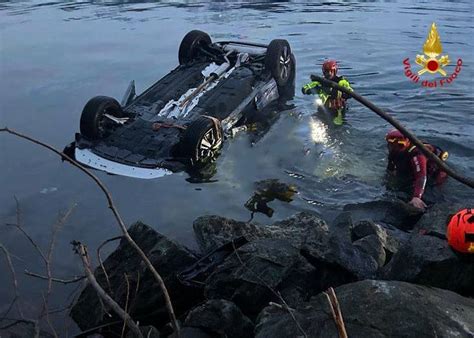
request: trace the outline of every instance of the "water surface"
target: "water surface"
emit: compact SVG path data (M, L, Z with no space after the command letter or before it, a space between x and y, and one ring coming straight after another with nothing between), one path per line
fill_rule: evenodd
M152 180L141 180L96 173L109 188L126 223L142 220L166 235L190 247L196 248L191 224L196 217L207 214L217 214L246 221L251 215L243 206L253 192L253 182L272 177L296 185L300 193L292 203L272 202L275 213L271 219L257 214L255 220L264 224L282 219L300 210L316 211L331 219L345 204L388 198L395 195L384 187L385 151L384 136L390 126L363 106L351 101L346 125L336 129L328 126L312 115L315 109L312 99L301 95L298 89L309 80L310 73L319 73L322 61L329 57L339 60L341 73L351 81L355 90L391 113L419 136L450 151L449 164L458 171L472 176L474 165L473 136L473 39L472 2L334 2L308 3L288 1L270 2L124 2L106 1L50 2L2 1L0 5L0 124L34 136L60 149L72 140L79 127L80 112L89 98L100 94L121 98L130 80L135 79L139 93L176 66L179 43L188 30L198 29L208 32L214 40L246 40L267 43L274 38L287 38L297 59L297 94L290 109L280 112L280 117L260 141L252 145L248 135L243 134L225 144L213 183L190 184L183 173ZM118 231L103 195L89 178L51 153L24 141L2 134L0 138L1 173L0 214L2 224L16 222L15 195L20 203L22 221L26 230L46 250L53 224L60 213L77 203L74 212L60 232L55 248L53 275L62 278L81 274L80 259L73 254L69 241L83 241L93 251L103 240L117 235ZM453 62L462 57L463 65L460 75L449 87L429 89L410 82L403 74L403 59L410 57L413 69L415 56L422 53L422 46L432 22L436 22L444 49ZM13 254L22 296L21 304L29 316L36 316L46 284L22 275L23 269L44 273L40 258L16 229L1 226L0 240ZM471 190L452 180L428 196L433 202L473 201ZM13 294L7 267L2 259L0 284L0 314L6 309ZM51 309L64 307L66 297L76 287L55 285ZM450 75L454 70L453 63L445 68ZM62 316L53 319L62 324Z

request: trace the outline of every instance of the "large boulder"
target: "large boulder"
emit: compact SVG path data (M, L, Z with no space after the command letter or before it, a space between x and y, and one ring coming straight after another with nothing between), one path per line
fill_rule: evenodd
M414 228L414 232L421 233L428 233L434 236L441 238L446 238L446 233L447 225L451 216L461 210L468 207L467 204L438 203L434 205L426 211L417 223Z
M210 300L196 307L189 312L184 323L184 327L201 329L205 332L221 337L236 338L249 337L253 336L253 331L254 327L252 322L241 311L235 304L229 301L220 299L213 299L215 300Z
M385 281L367 280L341 286L335 289L340 306L348 337L472 337L474 333L474 300L449 291L394 281ZM290 313L282 307L270 306L264 309L259 315L255 332L257 338L279 338L301 336L305 333L307 337L338 337L337 328L331 313L328 301L325 295L321 294L312 298L309 302L302 304Z
M330 227L317 215L304 212L268 226L233 221L217 216L200 217L193 225L203 250L208 251L238 236L245 236L250 242L239 248L225 259L206 280L205 293L207 298L225 299L235 302L251 319L270 301L281 302L280 295L291 306L297 305L330 286L336 286L363 279L374 277L377 271L385 262L385 246L389 247L386 233L379 227L366 234L359 230L359 237L353 238L352 230L353 224L349 213L343 213Z
M269 239L265 238L253 241L242 246L226 259L209 277L206 282L205 291L206 297L212 299L224 299L232 301L249 317L255 318L259 311L271 301L280 301L277 292L282 291L287 295L291 295L288 300L292 299L297 302L307 299L315 288L314 284L318 281L315 269L299 254L299 250L284 239Z
M341 276L340 281L332 285L338 285L352 281L369 278L374 276L379 267L377 258L368 246L368 243L353 241L353 237L351 232L353 227L353 221L350 213L344 212L337 217L331 226L327 235L316 242L310 240L306 241L302 247L302 253L308 260L312 264L319 270L325 270L329 268L332 275ZM375 243L370 244L378 247L379 251L382 250L382 239L374 238Z
M397 280L432 286L455 291L467 295L474 296L474 256L460 255L454 252L449 246L446 240L435 236L414 234L400 249L394 256L390 262L381 272L380 278L390 280Z
M286 239L292 242L296 247L300 247L310 241L316 245L320 242L322 237L326 235L328 231L328 227L325 221L321 219L318 215L306 212L301 212L283 221L277 222L272 225L260 225L248 222L242 222L218 216L204 216L200 217L194 221L193 226L197 241L200 247L203 252L209 252L237 237L243 236L249 240L264 238L275 238Z
M402 230L411 230L422 215L422 212L418 209L400 200L383 200L379 201L372 201L363 203L349 204L344 206L343 210L350 212L355 222L369 219L377 223L382 223L390 225Z
M383 226L374 222L371 220L364 220L355 223L351 230L352 243L357 246L363 251L372 256L377 262L379 267L381 267L388 263L392 257L409 238L410 234L387 225Z
M130 246L126 240L122 239L118 247L104 262L110 284L107 281L102 269L97 268L95 272L96 280L124 309L127 297L127 289L129 292L128 311L135 320L139 320L141 325L150 324L158 328L167 323L169 319L162 293L158 284L135 250ZM181 284L176 277L176 272L196 262L197 258L188 250L163 236L145 224L139 222L129 227L129 233L150 260L163 279L168 291L177 315L184 314L188 309L202 300L202 295L199 291ZM113 311L101 302L96 292L91 286L87 285L71 311L71 316L82 330L86 330L104 323L114 321L115 317ZM125 279L125 274L127 275L128 285ZM113 314L112 319L107 313Z

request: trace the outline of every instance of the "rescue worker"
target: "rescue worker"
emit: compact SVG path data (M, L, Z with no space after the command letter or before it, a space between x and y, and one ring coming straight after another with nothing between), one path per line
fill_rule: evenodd
M398 130L394 129L387 133L386 139L389 152L388 157L388 164L387 169L389 173L401 177L410 179L412 183L412 197L409 203L415 207L424 210L426 206L422 199L428 179L433 180L436 185L442 184L447 179L447 173L443 171L431 160L426 157L416 146L411 144L410 140L406 137ZM438 147L430 144L424 143L425 147L438 156L441 160L445 161L449 154Z
M318 81L312 81L302 87L302 93L306 95L317 94L321 101L321 105L333 115L333 123L337 125L343 125L343 119L346 107L346 99L350 97L350 96L332 87L323 84ZM352 91L352 89L348 81L343 76L337 76L338 66L336 60L326 60L322 66L322 70L324 78L333 81L346 88Z

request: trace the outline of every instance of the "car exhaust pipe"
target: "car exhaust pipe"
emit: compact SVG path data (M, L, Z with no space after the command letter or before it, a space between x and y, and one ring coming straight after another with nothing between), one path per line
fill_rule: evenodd
M226 73L230 66L230 64L228 63L223 63L223 64L219 66L216 70L211 73L207 79L192 92L189 96L185 98L179 106L180 110L181 109L186 106L188 102L192 100L195 97L211 82L218 79L224 74Z

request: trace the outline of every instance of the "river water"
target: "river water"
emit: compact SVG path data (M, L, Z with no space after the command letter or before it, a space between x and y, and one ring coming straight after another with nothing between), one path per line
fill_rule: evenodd
M346 124L339 128L328 126L313 115L315 108L312 97L301 95L299 89L308 80L311 73L320 73L321 62L328 57L339 60L341 73L352 83L354 89L394 116L420 137L450 151L449 164L459 172L472 177L474 168L473 88L474 39L472 1L348 2L303 3L299 1L257 2L200 2L196 1L156 2L78 1L74 2L0 1L0 124L35 137L60 149L73 140L78 129L81 110L89 98L101 94L121 99L130 80L135 79L139 93L176 66L179 43L188 30L198 29L208 32L214 40L243 40L266 43L275 38L287 38L297 59L296 94L289 110L280 111L278 119L258 142L252 144L250 136L244 133L226 143L217 163L217 171L210 183L189 183L184 172L153 180L142 180L96 173L110 190L123 217L128 224L140 219L167 236L195 249L192 221L200 215L216 214L241 220L248 220L251 214L243 206L254 190L254 182L271 177L295 185L300 192L291 203L276 201L269 204L275 211L273 218L258 213L254 219L264 225L303 210L315 211L330 219L346 204L391 198L395 194L385 188L384 177L386 151L384 136L391 126L357 102L351 101ZM38 316L46 283L23 275L24 269L45 275L40 257L17 229L2 224L16 222L17 212L15 197L19 200L21 222L34 240L46 251L51 237L51 229L60 214L75 205L72 214L59 232L53 255L53 275L61 279L81 274L80 260L72 251L70 240L78 240L88 245L93 253L101 241L120 234L102 193L88 177L46 150L6 134L0 134L1 173L0 178L0 241L12 254L20 288L20 303L28 317ZM432 22L436 22L444 50L452 62L444 68L449 75L455 72L456 60L462 59L461 70L455 80L443 87L427 88L411 81L404 75L403 60L409 57L413 72L419 70L414 58L420 53ZM472 190L451 179L427 197L430 203L467 201L473 207ZM7 266L3 257L0 264L0 313L6 310L14 294ZM50 310L67 306L66 296L77 287L54 285ZM52 319L60 327L64 316L57 314ZM430 80L441 78L427 73L421 79Z

